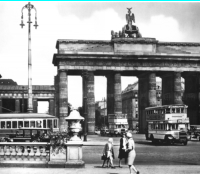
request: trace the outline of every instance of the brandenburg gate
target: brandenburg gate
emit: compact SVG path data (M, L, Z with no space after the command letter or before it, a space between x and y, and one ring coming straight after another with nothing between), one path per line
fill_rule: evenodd
M133 36L128 33L123 28L122 32L111 32L111 40L58 40L56 44L57 52L53 57L53 62L54 66L57 66L57 76L55 77L56 99L56 107L58 111L60 120L60 130L64 129L66 122L64 119L68 113L67 107L68 99L68 75L78 75L82 77L83 91L83 107L86 118L87 132L90 134L94 133L95 127L95 111L94 76L106 76L107 80L107 110L108 116L113 115L117 118L122 115L121 79L122 76L137 76L139 83L138 103L139 103L139 132L143 134L146 126L144 107L156 106L156 77L162 78L162 104L184 104L188 105L188 115L190 120L190 124L200 124L200 100L199 96L200 88L200 43L166 42L161 42L153 38L147 38L141 37L141 34ZM181 77L185 79L185 91L183 97L181 94Z

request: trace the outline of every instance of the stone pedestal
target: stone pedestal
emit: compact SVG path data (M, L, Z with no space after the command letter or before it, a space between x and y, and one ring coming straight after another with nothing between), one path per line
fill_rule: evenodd
M65 168L81 168L85 166L85 164L83 160L82 159L82 145L83 145L82 141L68 141L66 144L67 148L66 153L66 159Z
M48 168L65 168L66 158L66 149L65 152L61 152L61 151L60 149L58 153L52 153L52 148L50 151L50 161L48 163Z

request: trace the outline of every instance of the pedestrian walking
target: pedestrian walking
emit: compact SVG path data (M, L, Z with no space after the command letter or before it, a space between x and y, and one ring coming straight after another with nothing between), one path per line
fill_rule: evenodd
M122 168L121 164L121 160L124 159L125 159L125 165L127 162L127 155L126 148L127 140L125 132L123 134L122 132L122 137L120 139L119 156L118 154L119 162L119 167Z
M139 174L139 171L135 168L134 164L135 156L136 158L135 146L134 139L133 141L132 134L129 132L128 131L126 135L128 139L127 144L127 148L126 150L128 154L128 163L130 174L133 174L132 171L135 171L136 174Z
M114 155L113 144L113 139L111 138L109 138L108 141L109 142L105 144L103 151L103 156L105 156L105 159L104 157L102 166L103 168L105 163L107 160L107 167L111 167L113 169L115 168L113 164Z

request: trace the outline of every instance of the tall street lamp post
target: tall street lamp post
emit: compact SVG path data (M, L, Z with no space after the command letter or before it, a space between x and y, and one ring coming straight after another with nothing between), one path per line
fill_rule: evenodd
M37 24L37 11L35 7L29 2L28 4L23 7L21 11L22 14L21 19L21 23L20 25L23 29L23 25L24 27L25 25L23 22L23 10L26 9L28 10L28 22L27 20L28 26L28 107L27 109L28 113L33 113L33 109L32 92L32 68L31 51L31 22L32 24L31 17L31 10L34 9L35 11L35 23L34 25L37 30L38 25Z
M22 86L22 113L24 113L24 86Z

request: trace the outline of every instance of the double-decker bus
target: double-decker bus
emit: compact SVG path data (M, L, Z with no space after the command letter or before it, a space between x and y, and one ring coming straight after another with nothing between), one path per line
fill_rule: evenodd
M10 113L8 114L0 114L0 137L9 138L13 140L14 141L33 141L35 136L36 135L40 136L39 135L48 131L49 130L57 131L59 130L58 126L59 122L58 123L58 118L54 116L46 114L30 113Z
M152 143L157 143L160 141L165 142L169 144L177 143L181 143L185 145L187 145L187 140L188 142L187 135L187 131L189 128L189 119L187 116L187 106L183 104L174 104L170 105L166 105L154 107L151 107L145 108L146 117L147 125L146 135L146 139L152 141Z

